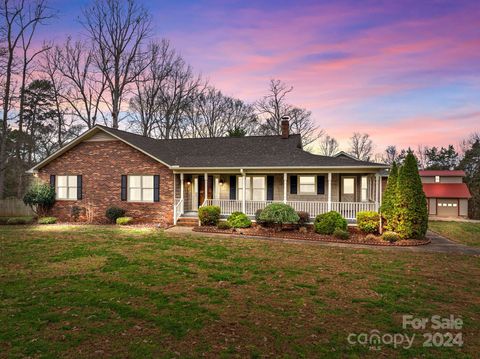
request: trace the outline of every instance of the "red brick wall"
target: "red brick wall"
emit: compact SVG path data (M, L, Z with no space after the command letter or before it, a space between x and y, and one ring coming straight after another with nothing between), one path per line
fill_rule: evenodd
M83 185L82 200L57 200L50 214L57 217L62 221L72 221L70 213L72 205L83 208L81 221L106 222L105 212L108 207L113 205L126 209L126 215L134 218L136 222L151 222L166 226L173 224L173 172L167 167L135 149L120 141L97 141L93 142L83 142L74 147L39 170L39 178L44 181L49 182L50 175L82 175ZM130 175L128 174L160 175L160 202L144 203L132 203L125 201L121 201L121 175Z

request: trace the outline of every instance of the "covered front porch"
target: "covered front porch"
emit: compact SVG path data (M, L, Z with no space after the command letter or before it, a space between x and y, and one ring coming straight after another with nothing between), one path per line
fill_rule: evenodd
M196 216L199 206L214 205L221 207L221 216L227 216L234 212L239 211L253 217L258 210L271 203L278 202L285 203L291 206L297 211L307 211L312 219L319 214L333 210L338 212L349 221L355 220L357 213L361 211L377 211L380 205L382 189L382 183L380 174L378 170L365 170L355 172L346 170L333 172L305 170L282 172L271 170L251 170L240 169L236 170L218 173L214 171L206 172L175 172L175 190L174 223L182 216Z

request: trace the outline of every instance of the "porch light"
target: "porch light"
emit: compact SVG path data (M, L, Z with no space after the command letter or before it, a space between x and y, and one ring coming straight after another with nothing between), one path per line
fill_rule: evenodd
M223 186L224 182L224 180L222 179L220 179L219 184L221 186Z

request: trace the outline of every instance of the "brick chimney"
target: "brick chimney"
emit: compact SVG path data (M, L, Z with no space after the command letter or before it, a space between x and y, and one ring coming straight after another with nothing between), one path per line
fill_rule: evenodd
M282 139L288 139L289 137L289 121L290 117L288 116L283 116L282 118L281 125Z

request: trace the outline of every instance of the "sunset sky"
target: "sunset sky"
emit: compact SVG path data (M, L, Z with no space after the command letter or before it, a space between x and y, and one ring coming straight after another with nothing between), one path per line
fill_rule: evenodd
M195 1L150 1L143 2L152 11L155 36L168 38L192 66L226 94L251 102L265 94L269 79L280 79L293 86L295 90L288 99L292 104L310 109L317 123L346 147L347 140L353 131L369 132L376 145L376 151L380 152L389 144L404 146L456 144L471 132L480 130L480 1ZM58 19L42 30L39 40L48 39L61 41L67 34L78 36L83 30L76 20L82 8L89 1L50 1L51 6L59 10Z

